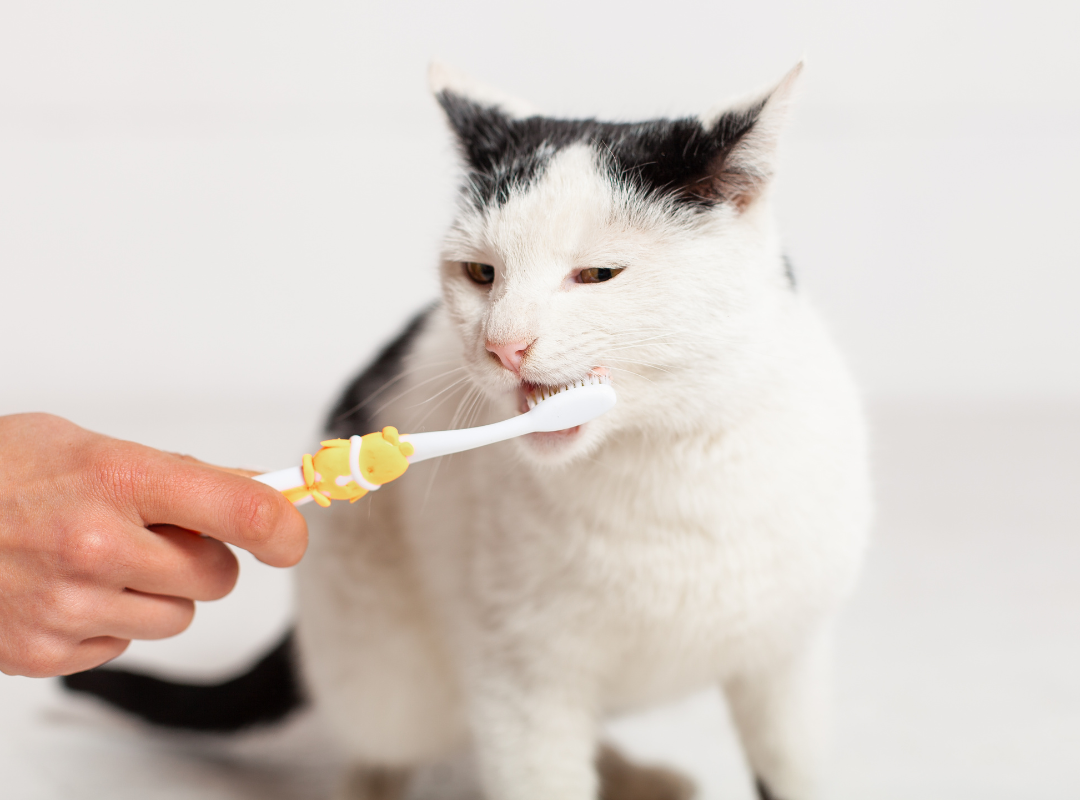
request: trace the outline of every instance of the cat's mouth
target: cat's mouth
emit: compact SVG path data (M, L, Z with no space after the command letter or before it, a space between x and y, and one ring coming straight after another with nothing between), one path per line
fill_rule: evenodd
M578 425L564 430L545 432L537 432L526 434L523 438L528 441L534 446L538 446L545 450L560 443L567 442L575 438L580 434L582 426ZM529 409L529 398L539 399L558 388L547 385L524 382L518 387L518 413L526 413Z
M530 398L534 403L541 401L543 397L551 394L558 390L559 386L554 386L523 381L519 386L517 392L519 413L527 413L530 408ZM581 431L583 426L579 425L571 428L556 431L527 434L525 437L536 442L556 442L570 439L576 437ZM604 367L597 367L590 370L590 375L608 376L608 370Z
M518 405L518 413L526 413L530 408L529 401L531 397L535 402L544 396L546 393L554 388L543 384L537 384L529 382L522 382L519 386L517 391Z

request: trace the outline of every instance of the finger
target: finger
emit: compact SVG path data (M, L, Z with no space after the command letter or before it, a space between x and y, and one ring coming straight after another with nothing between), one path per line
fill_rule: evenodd
M187 454L174 454L173 455L186 462L203 466L231 474L251 478L261 474L259 471L240 468L227 467L208 463Z
M226 545L221 542L178 527L167 525L156 525L149 529L139 529L135 534L139 550L117 574L115 584L147 594L167 595L202 601L218 600L228 594L234 587L239 574L239 565L236 558Z
M146 593L169 595L197 600L216 600L228 594L235 585L239 570L236 558L223 542L174 526L153 526L149 529L130 523L119 523L115 520L109 525L88 525L86 530L73 532L64 543L64 554L57 567L71 585L96 587L114 592L129 588ZM53 609L61 609L60 604L52 603Z
M119 503L133 502L141 525L169 524L199 532L250 551L262 561L274 566L291 566L298 562L307 545L307 528L302 516L282 494L259 482L169 454L134 445L128 446L113 456L111 469L104 472L114 484L114 495Z
M99 636L82 641L60 667L50 674L61 675L67 675L95 668L117 657L125 651L129 645L131 641L108 636Z
M99 613L86 633L86 638L105 636L120 639L162 639L177 635L187 629L194 617L195 603L185 598L148 594L130 590L113 594L108 603L102 603Z
M6 665L3 670L5 674L41 678L72 674L94 668L120 655L129 646L129 641L106 636L72 641L49 638L37 642L35 647L15 663Z

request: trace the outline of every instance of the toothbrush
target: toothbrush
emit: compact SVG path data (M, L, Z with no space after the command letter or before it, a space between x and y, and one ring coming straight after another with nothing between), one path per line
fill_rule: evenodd
M297 506L313 500L325 508L335 499L354 502L404 473L410 464L495 443L530 433L560 431L583 424L609 411L616 403L616 394L606 376L592 375L585 379L556 388L534 390L526 397L529 411L500 422L472 428L401 435L396 428L388 427L378 432L321 442L322 448L314 455L303 455L302 465L260 475L254 479L280 491Z

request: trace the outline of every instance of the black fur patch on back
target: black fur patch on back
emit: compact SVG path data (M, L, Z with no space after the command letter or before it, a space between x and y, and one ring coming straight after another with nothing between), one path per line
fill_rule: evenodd
M793 290L797 288L796 278L793 265L790 257L785 253L782 258L783 259L784 273L789 285Z
M261 659L245 674L219 684L208 685L175 683L143 674L105 667L65 676L62 681L69 690L90 694L156 725L205 732L225 733L278 721L305 703L294 665L293 635L290 631L273 650Z
M342 439L376 431L375 412L378 406L394 396L393 390L403 376L403 362L423 328L434 306L415 316L399 337L384 348L374 362L352 381L333 409L327 422L327 433Z
M606 123L593 119L567 120L535 116L522 119L511 118L495 107L484 106L445 90L437 96L459 140L461 150L470 171L467 191L475 207L506 202L514 188L524 188L538 178L557 151L575 143L587 143L603 154L611 179L630 185L650 197L662 196L674 199L677 204L698 210L712 207L726 199L709 177L718 170L726 154L754 125L764 105L764 100L743 110L725 113L708 129L696 118L659 119L637 123Z
M781 800L774 795L772 793L760 777L756 777L755 780L755 786L758 800Z

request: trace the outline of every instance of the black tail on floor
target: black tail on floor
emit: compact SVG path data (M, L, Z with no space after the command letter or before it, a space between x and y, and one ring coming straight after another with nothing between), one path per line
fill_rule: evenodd
M294 654L293 633L289 632L280 643L244 674L221 683L207 685L174 683L147 675L108 667L103 667L63 677L63 682L69 690L94 695L108 703L156 725L194 731L225 733L276 722L305 703L297 673Z

